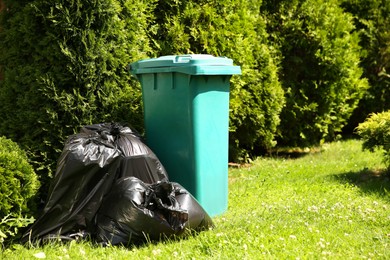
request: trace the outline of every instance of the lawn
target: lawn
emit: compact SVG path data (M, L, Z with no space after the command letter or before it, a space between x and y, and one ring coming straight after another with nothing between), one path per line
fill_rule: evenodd
M39 246L26 247L16 244L7 249L3 249L0 256L4 259L142 259L390 259L390 176L382 174L383 168L380 152L371 153L361 150L361 141L349 140L326 144L318 151L303 153L276 153L272 156L255 160L250 166L229 169L229 207L227 212L214 218L215 228L189 237L130 247L101 247L88 242L55 243Z

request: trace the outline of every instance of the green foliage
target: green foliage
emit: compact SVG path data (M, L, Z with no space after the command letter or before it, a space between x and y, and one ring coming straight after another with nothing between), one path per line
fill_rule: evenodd
M333 140L341 130L357 105L367 87L367 80L361 79L362 71L359 67L360 49L358 43L358 35L352 32L354 28L351 16L345 13L338 5L338 0L327 1L321 0L307 0L305 1L264 1L263 10L267 14L269 32L280 53L280 78L285 91L286 105L281 113L280 136L278 142L283 145L304 147L319 144L324 141Z
M230 160L244 160L276 145L303 146L316 145L324 141L333 140L345 125L368 87L359 67L360 52L363 56L364 73L372 86L361 105L358 111L374 109L374 102L380 101L376 109L380 110L388 107L388 82L389 46L388 19L389 2L384 0L330 0L248 0L210 0L188 1L166 0L88 0L18 1L4 0L6 8L1 11L0 50L0 104L0 133L19 143L28 153L43 182L43 189L47 190L49 177L54 169L66 137L76 132L81 125L118 120L130 124L143 131L140 84L127 71L128 64L143 58L173 54L204 53L232 58L242 69L242 75L231 78L230 130ZM358 47L359 38L364 50ZM355 19L349 14L345 10L355 15Z
M242 69L242 75L233 77L231 81L230 128L230 152L231 160L244 160L248 154L257 149L274 147L275 143L274 137L279 121L279 114L284 104L283 91L277 77L277 66L273 58L273 54L268 46L267 35L264 21L260 13L261 0L244 1L236 0L214 1L159 1L156 10L155 38L159 51L159 55L195 53L205 53L217 56L226 56L232 59L236 65L240 65Z
M376 149L383 149L384 153L384 162L390 170L390 109L389 111L380 113L374 113L369 116L363 123L360 123L356 129L357 133L363 138L363 148L373 152Z
M0 113L0 133L19 143L23 149L28 150L42 180L44 191L48 188L49 177L54 169L65 139L77 131L82 125L100 122L120 121L132 124L136 128L142 128L142 117L140 91L138 82L130 77L127 67L129 63L147 57L151 51L146 30L152 17L153 1L119 0L97 0L11 1L4 0L6 8L1 12L0 50L0 64L4 78L0 83L0 102L2 106Z
M390 1L384 0L343 0L342 7L347 11L354 15L354 22L356 26L356 30L359 34L364 56L362 60L361 65L364 71L364 75L369 81L370 87L359 104L358 108L354 112L349 123L349 128L353 129L360 123L364 121L367 116L371 113L381 112L390 109L390 74L390 8Z
M16 143L4 137L0 137L0 243L3 243L5 239L10 239L17 235L20 228L26 226L31 223L33 219L31 216L33 212L34 206L32 199L36 193L39 187L38 179L32 167L28 162L28 159L24 151L22 151Z

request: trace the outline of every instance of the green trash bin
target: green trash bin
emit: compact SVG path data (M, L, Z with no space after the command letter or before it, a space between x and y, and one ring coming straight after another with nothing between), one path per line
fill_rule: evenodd
M233 60L223 57L215 57L211 55L198 54L194 55L166 56L138 61L130 65L130 71L141 82L143 99L146 142L158 157L166 169L170 180L178 183L185 187L198 201L211 217L227 210L228 196L228 130L229 108L229 82L232 74L241 74L240 66L233 66Z

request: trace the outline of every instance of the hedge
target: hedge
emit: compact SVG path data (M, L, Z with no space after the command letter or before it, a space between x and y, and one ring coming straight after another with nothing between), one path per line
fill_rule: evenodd
M42 179L43 183L42 191L47 191L49 179L56 167L56 161L62 149L64 141L68 136L78 131L80 126L93 123L116 121L121 121L132 124L135 128L142 128L142 115L139 83L129 76L127 67L130 62L149 56L152 50L149 46L149 39L146 32L152 14L153 6L151 1L145 2L133 0L94 0L14 1L4 0L6 8L1 12L0 49L0 65L4 79L0 81L0 102L2 106L0 113L0 133L19 143L22 148L29 151L30 158Z
M344 12L339 6L338 0L325 1L319 0L292 1L288 0L276 1L266 0L263 6L263 12L267 15L269 23L267 29L280 53L280 71L279 76L286 96L286 104L281 114L280 135L278 139L279 145L303 147L322 144L322 142L334 140L341 132L368 86L367 81L362 78L362 70L359 66L360 56L360 51L358 34L353 32L354 28L352 16Z
M369 114L386 111L390 109L390 37L389 29L390 25L390 1L384 0L341 0L343 9L354 16L355 31L359 34L363 57L361 64L363 71L363 76L369 80L370 87L363 97L350 119L346 128L344 129L346 133L351 133L358 124L363 122Z
M242 66L242 75L233 77L231 81L230 126L230 160L245 161L255 150L271 148L276 144L274 138L279 122L279 115L284 103L283 91L278 80L277 71L277 65L274 60L273 53L268 46L268 38L264 20L260 13L261 1L257 0L248 1L232 0L213 0L209 1L159 1L155 13L157 29L154 36L158 47L158 55L194 53L205 53L217 56L226 56L234 60L234 64Z
M129 0L52 0L15 1L4 0L6 8L0 12L0 104L0 133L17 142L28 154L31 162L42 180L41 199L43 199L65 139L79 130L82 125L120 120L143 132L142 107L140 85L127 69L128 64L141 59L174 54L203 53L232 58L235 64L242 66L242 75L231 78L230 127L230 160L245 161L277 145L296 146L310 146L334 139L346 124L369 85L362 77L363 70L359 67L360 58L359 35L353 24L353 17L339 6L341 0L280 0L276 1L204 0L194 1L154 0L143 1Z

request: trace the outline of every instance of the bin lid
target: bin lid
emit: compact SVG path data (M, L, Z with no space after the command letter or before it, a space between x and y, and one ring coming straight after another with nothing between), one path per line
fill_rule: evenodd
M158 58L144 59L130 64L130 72L135 75L140 74L167 72L178 72L193 75L226 75L241 74L241 70L240 66L233 66L233 60L225 57L216 57L212 55L204 54L192 54L190 55L176 55L162 56Z

